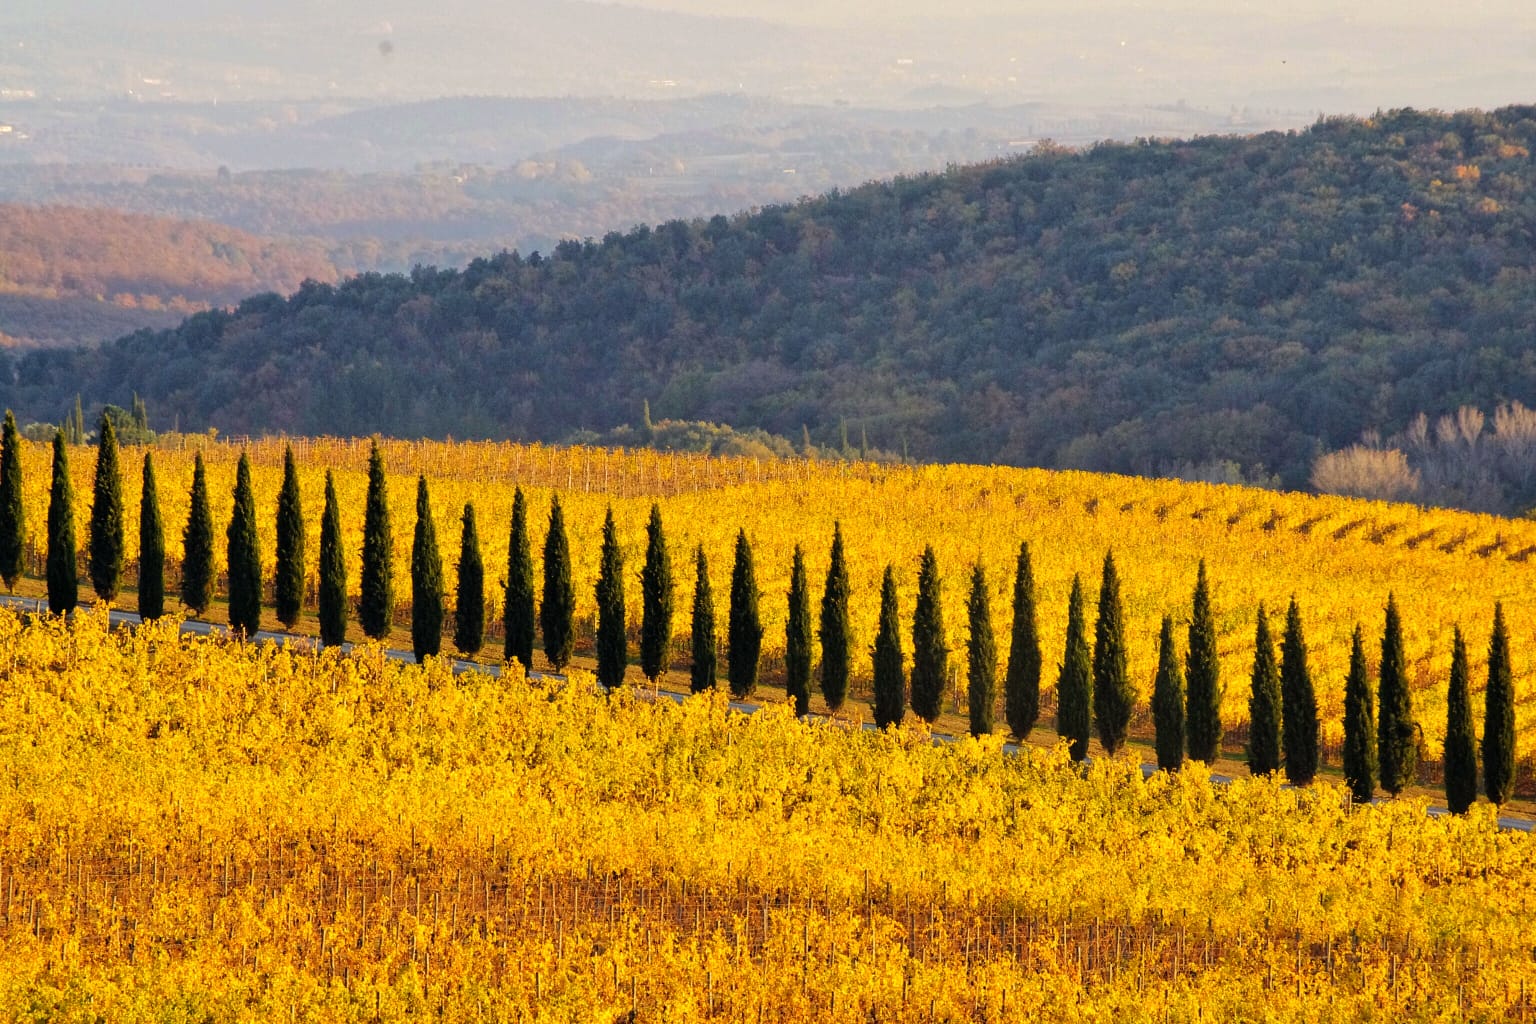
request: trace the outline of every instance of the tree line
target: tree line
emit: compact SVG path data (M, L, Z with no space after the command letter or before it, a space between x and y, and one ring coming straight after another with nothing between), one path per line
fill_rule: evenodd
M1111 550L1104 557L1092 631L1081 574L1071 581L1066 636L1056 684L1056 730L1076 760L1087 758L1093 733L1111 757L1125 746L1138 695L1129 675L1119 568ZM1355 799L1368 801L1378 786L1395 796L1414 781L1419 744L1398 608L1389 595L1380 642L1379 686L1372 685L1361 625L1354 629L1344 708L1343 775ZM1319 721L1301 609L1292 597L1277 652L1266 607L1258 608L1249 694L1248 765L1254 775L1284 774L1293 785L1310 785L1319 769ZM1172 615L1162 617L1151 705L1158 768L1177 772L1187 758L1213 764L1221 754L1223 688L1209 581L1203 560L1197 571L1184 656L1177 654ZM904 630L893 564L884 569L877 634L870 650L875 724L899 726L908 709L930 724L941 716L950 655L942 609L943 578L932 546L923 550L910 628ZM1511 799L1515 772L1515 701L1508 635L1501 605L1495 605L1480 749L1476 739L1465 638L1455 629L1444 758L1446 798L1453 812L1465 812L1481 790L1494 805ZM571 549L558 495L552 497L542 552L542 586L536 586L527 500L520 486L514 491L503 607L504 658L532 671L536 641L555 672L567 668L576 648ZM846 704L855 659L848 612L850 589L843 532L836 523L816 621L802 546L794 548L787 599L785 684L798 716L808 715L813 682L834 713ZM1014 737L1027 739L1040 718L1043 665L1030 546L1022 542L1015 565L1008 663L1001 679L1004 717ZM112 418L103 415L98 432L87 550L91 585L100 601L114 602L122 585L125 547L119 449ZM389 636L395 602L392 532L383 459L376 443L369 454L358 624L372 640ZM249 458L241 454L226 537L228 616L233 634L251 638L261 629L263 581ZM675 578L659 505L653 503L647 525L638 652L640 671L653 685L671 669ZM447 609L443 568L426 477L420 475L410 563L412 649L418 661L440 654ZM750 538L740 529L734 547L726 628L725 673L731 695L747 699L757 689L764 630ZM624 586L625 559L610 506L602 529L595 644L597 682L609 690L624 684L631 656ZM970 732L978 736L994 732L999 673L986 570L979 560L970 567L964 664ZM78 604L74 507L64 435L54 436L46 560L49 610L68 615ZM276 508L275 615L290 630L302 612L306 537L297 470L290 446ZM184 544L180 600L196 617L205 614L214 597L214 532L203 460L196 455ZM343 643L350 614L339 505L329 471L320 531L318 617L322 644ZM485 642L485 574L472 502L462 512L452 643L465 656L477 656ZM0 440L0 576L11 590L21 576L25 540L19 434L8 410ZM164 538L151 452L142 466L138 613L149 620L165 613ZM717 623L707 555L701 544L694 553L695 586L689 626L692 692L714 689L718 678Z

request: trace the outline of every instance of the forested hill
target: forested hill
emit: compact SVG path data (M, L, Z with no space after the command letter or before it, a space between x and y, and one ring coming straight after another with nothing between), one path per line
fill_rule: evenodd
M1448 115L1398 111L1367 120L1331 119L1301 133L1100 146L1081 153L1045 149L1018 160L878 184L737 217L643 228L596 243L564 243L547 257L502 255L457 271L368 277L247 300L231 313L198 314L172 332L137 334L96 352L30 354L17 363L3 399L37 419L58 419L78 391L90 404L143 395L158 418L233 432L273 431L554 438L638 421L646 399L655 418L709 419L832 443L843 428L879 447L927 458L1149 471L1225 458L1302 483L1317 451L1354 441L1364 429L1396 430L1415 414L1536 395L1536 106Z

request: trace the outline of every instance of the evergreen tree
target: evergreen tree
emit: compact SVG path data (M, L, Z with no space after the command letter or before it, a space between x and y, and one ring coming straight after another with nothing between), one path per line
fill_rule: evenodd
M715 617L707 559L701 544L696 552L696 582L691 621L691 662L690 684L692 693L698 693L715 688L717 667Z
M163 616L165 591L164 568L165 554L163 529L158 500L157 485L150 452L145 452L143 467L139 531L140 545L138 576L138 611L142 620L152 620Z
M671 562L658 503L653 503L647 527L647 546L645 563L641 573L642 595L642 612L640 662L643 675L654 685L669 669L674 607L674 587Z
M969 638L967 647L968 695L970 730L973 736L989 735L993 730L997 666L995 638L992 629L989 598L984 568L978 560L973 569L971 587L967 608L968 612Z
M847 695L851 672L852 642L849 609L850 585L840 524L836 522L827 576L820 611L820 637L822 648L821 677L822 690L828 709L835 711L840 709Z
M375 440L370 452L360 583L359 622L365 635L373 639L382 639L388 636L393 624L394 586L392 571L393 543L387 492L387 481L381 452Z
M437 542L427 483L424 474L418 477L416 520L411 553L412 608L411 621L413 652L418 663L440 653L444 615L444 586L440 553Z
M1153 689L1152 709L1155 731L1155 746L1157 762L1160 769L1174 773L1182 767L1185 738L1185 687L1182 669L1174 648L1172 616L1164 615L1161 627L1158 650L1158 666Z
M305 590L305 555L306 539L299 481L292 449L290 444L285 450L283 482L279 491L276 524L275 610L278 621L291 631L299 623Z
M1092 696L1092 658L1086 634L1084 597L1080 576L1075 574L1071 591L1064 653L1057 684L1058 697L1057 728L1058 735L1068 740L1070 756L1075 760L1087 758L1090 740Z
M1107 753L1114 755L1125 742L1136 694L1129 678L1120 585L1113 557L1110 551L1104 559L1093 655L1093 683L1094 713L1101 741Z
M1444 748L1444 782L1448 808L1452 813L1463 814L1475 803L1477 794L1477 770L1476 747L1469 691L1469 673L1465 643L1458 625L1454 630L1453 649L1448 692L1447 724Z
M326 470L325 501L321 524L319 566L318 607L319 626L322 643L328 646L344 643L348 615L346 573L339 506L331 470Z
M1318 766L1318 714L1316 698L1308 664L1308 653L1298 604L1292 596L1287 613L1286 627L1281 647L1280 675L1283 707L1282 736L1286 776L1292 785L1301 786L1310 784L1315 777Z
M911 703L913 711L928 722L934 722L941 712L945 686L948 674L948 651L942 613L942 583L935 554L931 546L927 546L922 557L918 580L918 592L913 622L913 645L914 655L911 678Z
M260 627L262 587L261 564L256 522L255 502L248 457L243 451L238 467L232 515L226 533L229 588L229 616L232 629L237 636L253 637Z
M1346 683L1344 702L1344 742L1342 754L1344 778L1356 802L1367 803L1374 797L1378 767L1374 698L1365 657L1362 631L1358 623L1353 633L1349 672Z
M48 518L47 583L49 610L56 615L72 613L78 604L78 582L74 516L74 496L69 475L67 450L62 433L56 432L53 449L52 478Z
M461 546L457 572L454 643L458 650L467 657L474 657L484 644L485 615L484 571L473 503L466 503L462 512Z
M758 607L759 596L751 547L743 528L738 534L733 565L728 632L727 673L732 695L739 699L751 695L757 686L762 633Z
M1414 720L1406 664L1401 624L1394 596L1389 594L1383 638L1380 673L1377 741L1381 786L1394 797L1414 781L1417 757L1417 724Z
M1005 679L1005 715L1014 736L1021 740L1026 739L1038 720L1042 662L1035 603L1035 589L1029 545L1023 542L1018 556L1013 599L1013 618L1008 666Z
M518 660L526 671L531 670L537 623L535 606L536 598L532 552L528 531L526 502L522 489L518 487L515 493L510 527L508 564L504 600L504 657L507 661Z
M623 583L623 555L617 536L616 527L610 505L605 519L600 560L600 573L596 588L596 599L598 615L596 636L597 682L605 688L610 689L623 684L627 663L626 616Z
M1515 699L1508 637L1501 606L1497 603L1489 650L1482 757L1484 769L1484 790L1491 804L1502 805L1512 798L1516 763Z
M882 584L878 631L872 651L873 673L874 720L877 728L899 725L904 717L906 700L903 655L901 644L898 600L893 568L887 564Z
M1255 656L1252 673L1249 707L1250 715L1249 768L1252 775L1267 775L1280 770L1282 754L1282 697L1274 647L1263 603L1258 607L1255 644Z
M1222 727L1220 713L1222 690L1220 682L1217 638L1205 564L1202 559L1198 572L1186 654L1187 674L1187 699L1186 734L1190 759L1214 763L1220 756Z
M12 593L23 572L26 531L21 443L13 413L9 409L5 412L3 431L0 435L0 577Z
M120 589L125 556L124 513L119 464L119 447L111 419L103 413L99 428L89 537L90 577L97 599L109 604L115 600Z
M794 701L796 716L809 714L810 681L813 659L810 596L802 549L797 543L793 554L786 626L786 694Z
M215 584L215 572L213 554L213 527L204 460L200 451L195 455L193 481L189 498L189 514L183 537L183 554L181 595L183 604L197 617L202 616L211 603Z
M546 657L556 672L563 672L570 660L574 649L574 611L575 603L569 546L559 499L552 498L549 525L543 553L544 573L540 620Z

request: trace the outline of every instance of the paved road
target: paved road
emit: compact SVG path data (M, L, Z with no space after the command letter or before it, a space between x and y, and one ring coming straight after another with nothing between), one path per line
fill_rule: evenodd
M315 646L319 641L313 636L274 631L260 631L256 637L257 642L266 641L284 645ZM229 635L228 627L199 620L184 620L180 626L183 633L199 635ZM452 667L455 673L478 672L499 677L502 667L455 659ZM0 595L0 604L37 612L45 611L43 600ZM1501 816L1498 823L1502 829L1530 833L1536 830L1536 821ZM110 614L112 625L137 626L143 621L137 613L114 609ZM414 652L388 648L384 652L387 657L400 662L415 663ZM678 691L660 689L653 691L658 697L682 703L690 694ZM753 714L760 705L733 699L728 705L734 710L744 714ZM565 680L563 674L531 671L527 674L533 679ZM932 738L936 746L955 742L955 736L935 733ZM1439 806L1430 806L1427 811L1432 818L1449 814L1449 809ZM1144 778L1157 773L1157 765L1144 762L1141 767ZM1221 785L1233 781L1228 776L1212 774L1211 779ZM1018 743L1006 743L1003 748L1007 753L1018 753ZM872 731L876 728L873 722L864 722L861 728ZM350 653L354 645L348 643L341 645L344 653Z

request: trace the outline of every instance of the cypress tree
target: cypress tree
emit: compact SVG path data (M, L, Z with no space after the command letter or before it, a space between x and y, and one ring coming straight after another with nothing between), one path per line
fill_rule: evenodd
M473 503L465 503L462 515L461 546L457 572L454 643L458 651L471 658L480 651L484 642L485 616L484 571Z
M193 481L189 498L189 514L183 537L183 554L181 596L183 604L199 617L205 612L211 603L215 582L215 573L213 555L213 528L204 461L200 451L195 454Z
M1367 803L1374 797L1378 767L1374 698L1365 657L1362 631L1358 623L1353 633L1349 672L1345 687L1344 710L1344 744L1342 754L1344 778L1356 802Z
M145 452L143 466L139 531L140 543L138 578L138 611L142 620L151 620L163 616L165 591L164 570L165 553L163 528L158 501L157 485L150 452Z
M1058 699L1057 724L1058 735L1069 740L1069 755L1076 761L1087 757L1090 739L1092 696L1092 658L1086 634L1084 597L1080 576L1075 574L1069 601L1069 610L1064 655L1057 683Z
M1018 555L1013 598L1013 617L1008 665L1005 680L1005 714L1013 735L1021 740L1026 739L1038 720L1042 657L1039 639L1035 602L1035 589L1029 545L1023 542Z
M348 612L345 560L341 532L340 512L332 472L327 470L325 488L325 501L321 524L319 563L318 609L319 626L322 643L328 646L342 644L345 640Z
M292 449L290 444L285 450L283 483L279 492L276 521L276 536L275 609L277 620L290 630L299 622L305 590L305 553L306 541L300 487Z
M1187 699L1186 734L1190 758L1210 764L1220 757L1222 726L1220 714L1222 691L1220 681L1217 639L1205 563L1203 559L1199 566L1186 654L1187 674Z
M1282 736L1286 776L1292 785L1302 786L1310 784L1316 776L1318 764L1318 715L1316 698L1308 664L1308 653L1298 604L1293 596L1288 607L1285 633L1282 641L1280 674L1283 708Z
M647 546L645 563L641 573L642 595L642 613L640 659L642 673L654 685L669 669L674 607L674 587L671 562L658 503L653 503L647 527Z
M1416 730L1408 681L1400 617L1393 595L1389 595L1383 636L1380 673L1377 741L1381 786L1394 797L1414 781L1417 756Z
M1135 693L1128 674L1123 612L1118 575L1111 551L1104 558L1093 654L1093 683L1094 713L1101 741L1107 753L1113 755L1124 744L1135 699Z
M1252 775L1267 775L1280 770L1282 755L1282 697L1274 648L1265 608L1262 603L1258 607L1255 642L1255 655L1252 673L1249 707L1250 715L1249 766Z
M796 716L803 716L809 713L810 681L813 660L810 597L802 549L797 543L793 554L786 626L786 692L794 702Z
M743 528L738 534L733 565L728 632L727 673L732 695L741 698L751 695L757 686L762 633L758 609L758 592L751 548Z
M103 412L99 427L92 505L89 530L90 577L97 599L109 604L115 600L120 589L125 555L124 512L119 465L119 448L111 419Z
M1454 633L1447 708L1447 725L1444 749L1444 783L1448 808L1452 813L1463 814L1475 803L1477 794L1477 769L1476 748L1469 691L1469 673L1465 643L1458 625Z
M1508 636L1500 603L1496 604L1494 621L1489 650L1482 757L1484 769L1484 790L1491 804L1502 805L1512 797L1515 777L1515 699Z
M257 532L255 503L248 457L243 452L237 468L237 476L231 520L227 529L227 558L229 585L229 619L232 630L238 635L253 637L260 627L262 587L261 564Z
M418 662L440 653L444 612L444 589L441 560L431 510L427 483L424 474L418 477L416 520L411 553L412 607L411 623L413 652Z
M52 474L48 520L47 583L49 610L56 615L72 613L78 604L78 583L74 517L74 495L69 477L67 449L61 432L56 432L54 440Z
M978 560L973 569L968 606L969 637L967 647L968 695L970 730L973 736L988 735L993 731L997 665L995 638L992 628L989 599L984 568Z
M851 672L852 643L849 610L850 585L840 524L836 522L828 570L820 611L820 637L822 648L821 676L822 691L828 708L835 711L841 707L847 695Z
M375 440L370 451L360 583L359 622L365 635L374 639L387 638L393 624L394 590L392 569L393 543L387 492L387 481L381 452Z
M717 667L715 617L707 559L701 544L696 551L696 581L691 620L691 656L690 687L694 694L715 688Z
M510 527L508 564L504 600L504 657L506 661L518 660L526 671L531 670L537 623L535 606L536 598L532 552L528 531L526 502L522 489L518 487L515 493Z
M596 635L597 682L608 690L623 684L627 662L626 616L623 583L623 555L618 541L615 524L610 505L605 519L600 560L600 570L596 591L598 617Z
M574 649L574 595L569 546L559 499L556 495L552 500L548 531L543 552L544 574L540 619L546 657L557 673L563 671L569 663Z
M927 546L922 557L918 580L918 592L913 622L913 642L914 656L911 678L911 704L914 712L932 724L940 715L948 669L948 651L942 614L942 583L935 554L931 546Z
M904 717L906 681L904 677L903 654L901 646L898 600L893 568L887 564L882 584L879 625L872 651L873 671L874 720L877 728L899 725Z
M8 409L5 414L3 429L0 433L0 577L12 593L23 572L26 531L21 443L13 413Z
M1155 746L1157 762L1160 769L1174 773L1182 767L1185 738L1185 687L1182 669L1174 648L1172 616L1165 615L1162 622L1158 648L1158 666L1153 689L1152 709L1155 731Z

